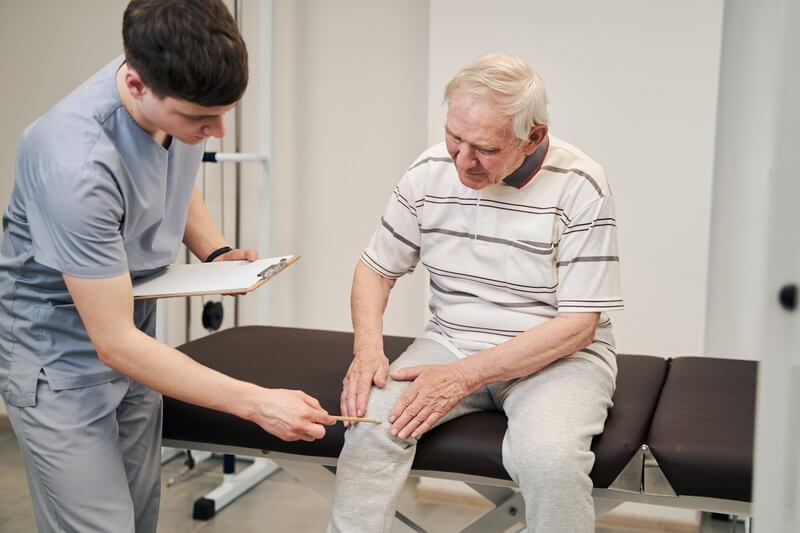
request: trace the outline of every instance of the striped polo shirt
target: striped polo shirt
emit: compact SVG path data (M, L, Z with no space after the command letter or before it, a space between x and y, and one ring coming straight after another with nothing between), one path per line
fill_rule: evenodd
M582 151L550 134L549 139L523 161L522 166L504 181L476 191L463 185L443 142L428 149L413 163L394 190L380 224L360 259L382 277L394 279L413 271L420 260L429 273L431 293L430 308L432 316L423 336L441 343L461 357L493 347L555 317L560 312L601 312L594 343L573 355L591 361L616 376L615 347L608 311L623 309L614 205L603 167Z

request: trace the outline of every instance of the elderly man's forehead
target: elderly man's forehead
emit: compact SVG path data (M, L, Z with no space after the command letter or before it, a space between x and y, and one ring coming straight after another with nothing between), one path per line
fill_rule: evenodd
M487 133L491 132L499 135L503 135L512 133L511 119L503 114L498 106L494 101L484 98L479 99L471 98L459 98L451 100L448 104L446 125L449 130L466 128L473 130L481 130Z

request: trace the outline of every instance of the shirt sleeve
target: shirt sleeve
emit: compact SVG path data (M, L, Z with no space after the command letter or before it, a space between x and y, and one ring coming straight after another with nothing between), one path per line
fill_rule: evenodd
M366 265L385 278L396 279L407 273L413 272L419 259L421 236L418 210L422 209L422 202L416 202L408 173L394 190L378 227L372 237L368 246L361 255L361 259Z
M117 276L128 271L127 260L121 230L124 214L124 204L120 192L109 178L80 169L47 176L39 182L40 186L29 198L32 204L27 211L35 261L41 264L72 276L86 278L101 278Z
M608 195L594 200L584 207L572 218L560 239L556 264L558 275L557 299L559 312L596 312L622 310L623 304L620 276L620 262L618 249L615 214L612 196Z

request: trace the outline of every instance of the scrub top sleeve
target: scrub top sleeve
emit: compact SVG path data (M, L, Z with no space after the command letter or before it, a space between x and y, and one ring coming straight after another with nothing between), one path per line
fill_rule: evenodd
M622 310L623 304L620 276L620 262L618 249L615 212L613 200L609 194L591 202L570 218L571 222L562 234L558 248L556 263L558 278L557 298L559 312L596 312Z
M80 169L76 171L55 172L42 178L35 193L29 196L33 205L28 210L28 219L33 245L34 259L39 263L71 276L86 278L103 278L117 276L128 271L127 261L121 229L125 213L123 199L113 180L106 176Z
M385 278L396 279L407 273L413 272L420 257L421 233L420 229L421 205L416 199L409 174L406 174L394 190L379 224L368 246L361 255L361 260L370 268Z

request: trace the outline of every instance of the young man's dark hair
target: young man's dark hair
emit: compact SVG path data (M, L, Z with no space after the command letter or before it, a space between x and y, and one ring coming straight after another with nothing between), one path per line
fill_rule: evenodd
M132 0L124 13L122 33L126 60L157 96L181 99L203 106L218 106L232 104L240 99L246 88L248 80L247 50L233 17L221 0Z

